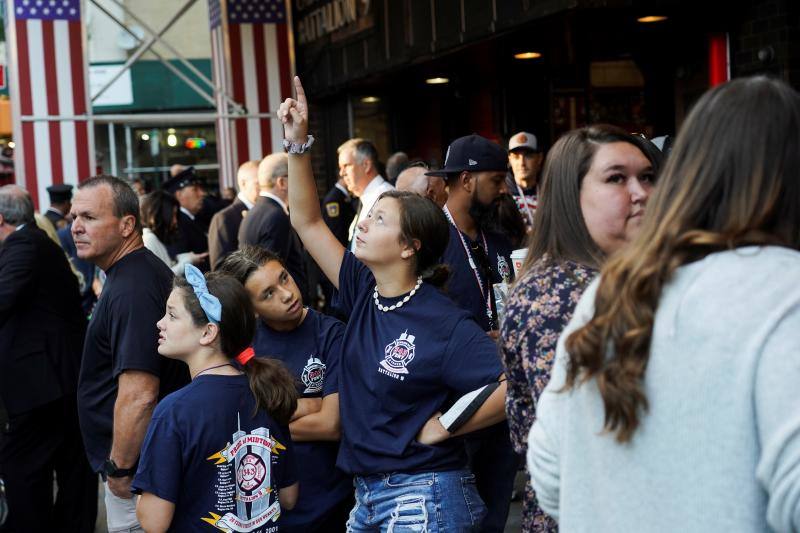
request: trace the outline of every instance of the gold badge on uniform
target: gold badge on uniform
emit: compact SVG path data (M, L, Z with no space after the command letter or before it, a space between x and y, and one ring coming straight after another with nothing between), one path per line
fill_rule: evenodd
M332 218L334 217L338 217L340 212L340 208L338 202L330 202L325 205L328 216Z

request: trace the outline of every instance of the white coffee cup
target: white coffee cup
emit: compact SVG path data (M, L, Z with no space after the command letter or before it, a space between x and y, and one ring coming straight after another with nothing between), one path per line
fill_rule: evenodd
M527 248L513 250L510 256L512 266L514 271L515 279L518 277L522 269L522 265L524 264L528 252Z

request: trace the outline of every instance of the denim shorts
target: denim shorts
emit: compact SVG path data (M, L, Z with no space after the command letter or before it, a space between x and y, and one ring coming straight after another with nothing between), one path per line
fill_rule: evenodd
M487 511L477 491L474 476L468 469L451 471L408 474L400 473L380 474L354 478L356 504L351 511L347 526L347 532L380 532L384 533L418 532L433 533L477 531Z

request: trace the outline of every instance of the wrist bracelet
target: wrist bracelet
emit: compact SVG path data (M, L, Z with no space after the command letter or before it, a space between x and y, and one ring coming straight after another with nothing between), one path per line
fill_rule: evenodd
M290 154L302 154L309 150L313 144L315 140L313 136L309 134L305 143L299 143L291 141L287 139L283 139L283 145L286 152Z

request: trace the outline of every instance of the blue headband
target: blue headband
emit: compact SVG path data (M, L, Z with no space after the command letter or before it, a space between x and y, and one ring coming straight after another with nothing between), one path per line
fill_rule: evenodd
M208 290L205 278L201 271L191 264L185 264L185 278L192 287L195 294L199 300L201 307L205 313L210 322L218 324L221 318L221 313L222 307L218 298L208 292Z

